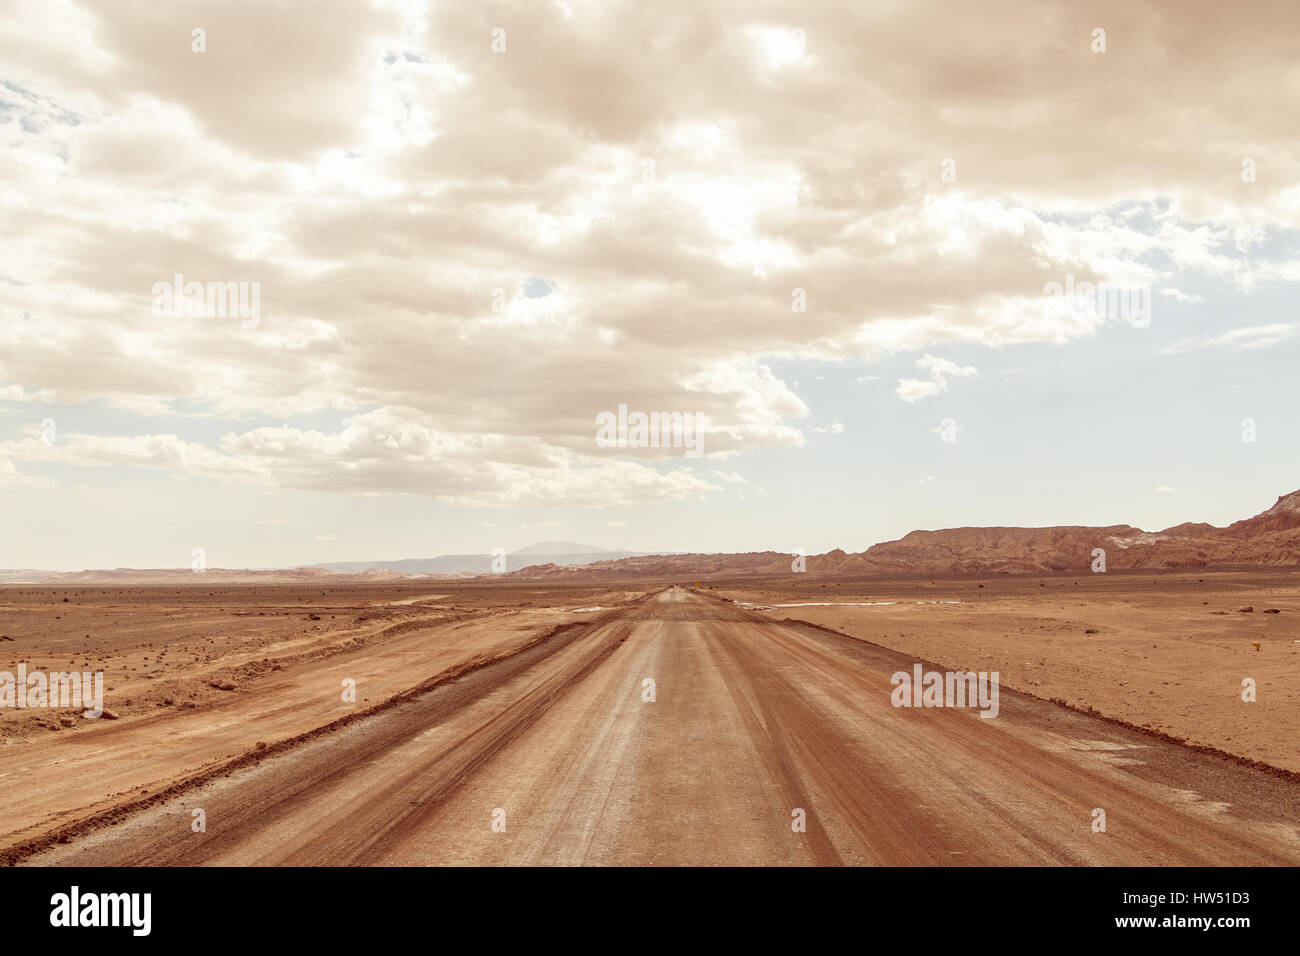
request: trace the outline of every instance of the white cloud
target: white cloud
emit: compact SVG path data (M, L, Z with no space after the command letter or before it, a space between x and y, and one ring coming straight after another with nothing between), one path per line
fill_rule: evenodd
M950 378L962 378L977 375L977 370L971 366L959 366L951 361L926 354L916 362L917 366L929 373L929 379L901 379L895 393L906 402L912 403L948 390Z
M1275 258L1273 238L1300 225L1299 155L1286 96L1240 99L1291 68L1290 28L1209 4L1188 15L1149 4L1125 14L1143 54L1106 60L1067 49L1078 28L1063 7L994 1L971 10L896 3L862 25L836 5L801 8L796 23L751 21L752 12L730 3L664 7L504 4L515 38L507 58L489 54L478 3L325 3L306 20L286 5L236 0L207 9L210 51L192 55L168 4L12 1L0 22L4 58L5 220L0 236L0 403L85 403L168 424L79 437L60 452L20 442L5 453L10 484L19 462L158 468L284 489L423 494L462 504L580 503L600 507L678 500L719 491L715 481L657 449L595 449L593 416L616 405L704 414L704 452L719 459L762 448L800 448L809 408L774 371L782 360L864 361L917 350L923 375L898 380L897 395L910 404L941 393L976 371L929 355L948 346L1071 342L1097 333L1106 316L1069 310L1040 291L1069 272L1099 280L1168 283L1215 279L1241 290L1300 279L1300 263ZM253 330L228 320L161 320L150 313L151 286L180 272L200 281L259 280L264 320ZM1189 347L1263 348L1292 336L1291 324L1242 329ZM1250 144L1261 179L1244 190L1222 144ZM369 419L356 438L301 424L362 413ZM1011 43L999 24L1009 15L1047 43ZM951 154L959 129L958 182L938 181L938 160ZM194 438L204 417L231 430L219 443ZM546 277L551 295L523 295L529 277ZM791 289L806 290L808 312L791 312ZM1168 284L1160 293L1180 303L1197 299ZM217 43L220 37L258 37L255 47ZM1185 40L1189 21L1216 45ZM943 30L962 43L916 43ZM609 37L638 37L635 57Z
M1300 323L1275 323L1267 325L1240 328L1199 340L1185 340L1163 349L1161 354L1174 354L1198 349L1215 348L1235 350L1266 348L1279 344L1300 334Z
M501 435L468 435L447 433L431 427L424 416L410 409L383 409L352 417L350 428L334 434L288 427L264 427L223 436L217 449L168 434L123 437L60 433L56 445L32 437L0 443L0 455L22 461L48 462L85 467L143 467L287 490L402 493L424 495L460 505L646 504L704 495L722 488L685 467L658 469L631 460L591 458L551 448L535 439Z

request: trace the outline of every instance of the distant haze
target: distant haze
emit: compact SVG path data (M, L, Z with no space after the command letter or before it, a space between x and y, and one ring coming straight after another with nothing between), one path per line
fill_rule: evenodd
M338 572L353 573L370 570L387 570L407 574L483 574L500 570L494 563L494 555L490 554L473 554L445 555L431 558L384 561L349 561L318 564L310 566ZM573 566L587 565L595 562L642 556L650 553L602 549L566 541L547 541L521 548L505 556L505 571L516 571L533 565L550 564Z

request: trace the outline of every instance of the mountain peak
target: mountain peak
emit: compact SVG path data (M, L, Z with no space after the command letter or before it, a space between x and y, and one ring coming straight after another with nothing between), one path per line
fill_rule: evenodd
M573 555L606 553L609 549L601 548L569 541L543 541L512 552L515 555Z
M1275 505L1262 514L1266 515L1295 514L1300 512L1300 489L1291 493L1279 497Z

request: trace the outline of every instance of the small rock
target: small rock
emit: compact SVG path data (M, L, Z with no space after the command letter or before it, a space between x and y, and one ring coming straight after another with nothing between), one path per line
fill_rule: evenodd
M260 741L256 743L255 748L258 750L262 750L266 748L268 744Z
M1237 609L1239 613L1250 613L1254 611L1253 606L1244 606Z
M1280 609L1274 608L1267 608L1262 611L1262 613L1271 614L1277 614L1281 613Z
M75 726L76 721L73 717L67 716L63 716L58 719L61 725L68 728Z

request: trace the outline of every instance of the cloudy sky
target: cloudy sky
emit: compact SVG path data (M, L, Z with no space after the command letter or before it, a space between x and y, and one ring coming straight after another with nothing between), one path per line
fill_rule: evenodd
M977 524L1229 523L1299 487L1300 15L1293 3L1198 2L649 2L264 2L6 0L0 21L0 568L183 567L200 546L214 568L510 550L547 538L642 550L857 550L915 529ZM699 416L702 452L597 443L597 416L620 408ZM175 311L157 291L177 278L241 291L247 310ZM1103 282L1129 309L1078 284Z

